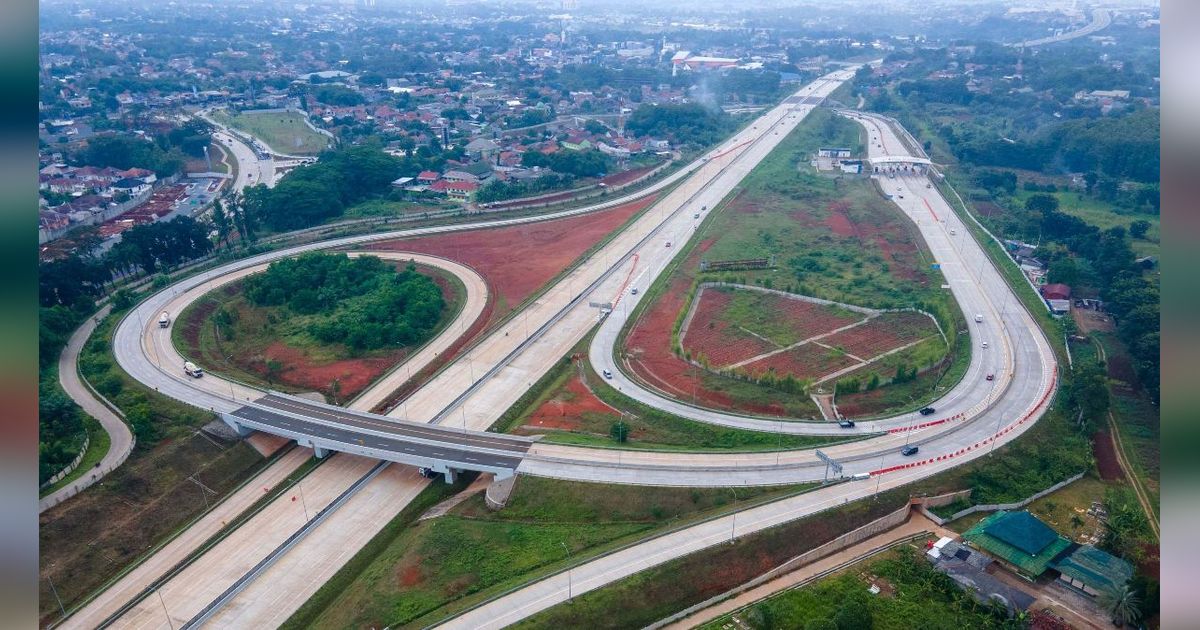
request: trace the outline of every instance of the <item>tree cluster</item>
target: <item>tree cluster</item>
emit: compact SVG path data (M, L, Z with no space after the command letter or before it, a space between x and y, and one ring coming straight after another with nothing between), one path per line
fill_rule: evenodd
M536 151L528 151L522 154L522 164L527 167L537 166L551 169L557 173L579 177L599 177L605 175L611 167L613 161L608 156L597 150L588 150L579 151L560 151L546 155Z
M273 230L282 231L308 227L341 215L348 206L386 192L390 183L397 179L406 161L385 153L374 143L323 153L317 163L295 169L289 173L272 189L260 184L246 190L243 203L250 230L263 224Z
M476 192L475 199L481 203L488 203L530 196L570 187L575 180L575 176L552 173L531 179L508 181L494 181L482 187Z
M411 264L401 272L377 257L352 257L314 252L272 263L266 272L247 278L244 290L246 298L253 304L261 306L283 306L296 315L314 316L308 332L323 343L342 343L355 351L412 345L425 339L438 323L445 305L440 289L433 280L417 272Z
M638 136L651 136L669 138L674 144L708 145L718 141L734 124L731 118L719 109L712 110L695 103L684 104L641 105L632 114L626 124L626 130Z

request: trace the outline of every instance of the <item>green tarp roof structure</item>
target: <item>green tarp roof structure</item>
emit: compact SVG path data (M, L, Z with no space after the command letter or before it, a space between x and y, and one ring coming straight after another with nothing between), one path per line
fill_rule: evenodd
M1068 554L1053 563L1051 567L1099 592L1119 590L1133 575L1133 567L1127 561L1089 545L1081 545Z
M1048 545L1060 536L1050 527L1026 511L1006 513L986 526L985 532L990 535L1030 555L1037 555Z
M1045 572L1052 561L1073 544L1027 512L1013 512L999 511L981 521L964 533L963 538L980 548L1018 568L1020 572L1031 578L1036 578Z

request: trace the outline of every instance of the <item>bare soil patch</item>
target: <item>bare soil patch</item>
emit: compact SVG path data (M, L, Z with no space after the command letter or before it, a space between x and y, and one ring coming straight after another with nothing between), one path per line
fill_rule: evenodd
M1106 481L1124 480L1125 476L1119 464L1111 435L1107 430L1100 430L1095 433L1092 444L1098 470L1102 479Z

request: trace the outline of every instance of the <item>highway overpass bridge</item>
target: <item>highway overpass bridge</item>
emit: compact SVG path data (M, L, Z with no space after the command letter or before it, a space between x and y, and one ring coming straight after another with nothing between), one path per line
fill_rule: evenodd
M298 444L312 447L317 457L324 457L331 452L344 452L426 468L444 474L447 483L453 483L457 472L466 470L492 473L498 481L512 476L535 440L528 438L452 428L448 426L398 421L385 417L309 400L276 392L272 392L229 412L220 412L221 419L243 437L256 430L296 440Z

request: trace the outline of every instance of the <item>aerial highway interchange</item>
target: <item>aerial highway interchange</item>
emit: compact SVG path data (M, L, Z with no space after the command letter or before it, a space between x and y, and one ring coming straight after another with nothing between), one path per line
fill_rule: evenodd
M230 263L188 278L149 297L126 316L113 337L118 362L130 375L166 395L215 412L240 431L259 430L294 439L322 454L347 452L346 463L318 468L312 480L314 511L331 502L383 460L447 472L473 470L494 473L498 479L517 474L614 483L716 487L821 481L829 472L812 451L704 454L583 448L487 432L497 418L598 323L587 357L595 370L612 373L612 385L639 402L699 422L761 431L863 438L821 449L844 465L840 477L867 476L692 526L573 568L576 595L681 555L936 473L987 453L1024 432L1045 411L1055 387L1056 361L1041 330L926 173L900 168L891 175L875 174L880 186L917 227L966 319L973 352L965 376L935 403L938 412L862 420L849 430L828 422L783 421L704 409L671 399L626 374L617 359L619 334L649 288L708 216L772 149L855 70L833 72L809 84L697 160L644 190L599 204L549 215L369 234L302 245ZM345 408L262 390L211 373L198 380L185 375L169 329L156 325L160 312L178 313L212 289L265 268L270 261L320 249L351 250L371 242L499 226L595 211L656 192L664 194L643 214L556 281L522 310L491 330L385 415L369 413L406 379L434 360L480 313L487 287L470 268L446 259L398 252L386 256L441 267L463 280L469 298L461 314L437 338ZM350 499L299 540L291 539L310 519L293 519L294 505L267 509L254 521L268 524L231 537L159 588L172 625L207 622L216 627L279 623L383 523L346 528L348 524L395 515L427 482L407 467L393 466L362 485L364 496L394 496L367 506ZM65 622L67 627L91 627L106 622L135 627L167 627L159 602L137 596L155 576L131 574ZM561 573L472 610L447 625L466 628L501 627L567 598ZM929 163L907 147L895 123L870 114L843 112L867 130L870 158L894 165ZM249 568L282 548L276 563L240 585ZM265 583L286 594L259 601ZM233 585L240 587L221 607L210 606ZM899 453L906 443L921 447L914 457ZM603 312L591 303L612 303L612 312Z

